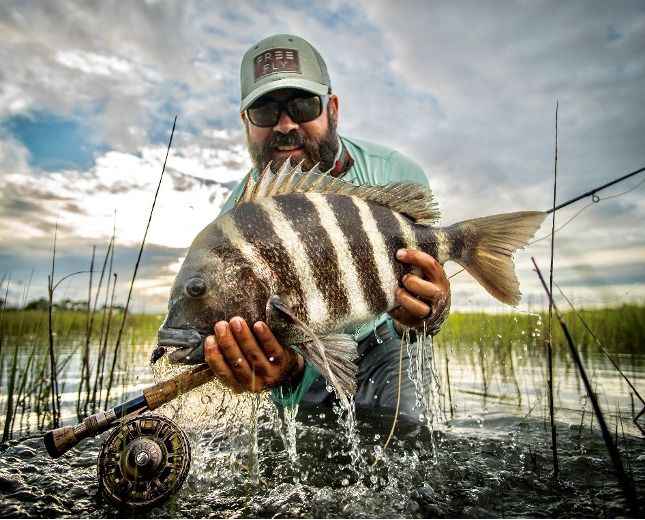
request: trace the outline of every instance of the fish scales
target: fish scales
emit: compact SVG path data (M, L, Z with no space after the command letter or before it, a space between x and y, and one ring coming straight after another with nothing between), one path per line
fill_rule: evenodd
M256 203L248 203L240 206L233 211L231 215L240 233L252 246L273 272L277 283L273 289L285 299L299 318L306 322L308 318L307 307L301 281L297 274L295 265L285 246L277 235L272 221L266 210Z
M326 195L327 200L345 237L349 248L349 252L358 275L363 296L371 313L376 314L382 312L387 306L387 298L380 279L374 256L374 252L358 207L354 201L354 197L342 195Z
M286 219L290 221L302 244L307 258L310 264L316 285L326 304L326 311L329 321L333 323L339 322L350 314L350 305L347 288L343 283L340 273L339 258L326 227L322 223L319 214L313 202L304 193L295 193L288 197L279 196L274 199L277 206Z
M324 327L327 323L327 311L328 305L319 289L313 272L312 265L320 262L312 262L311 256L302 254L304 245L300 237L293 228L294 220L283 215L278 208L276 203L281 197L262 199L259 203L272 223L276 236L276 240L280 242L279 255L286 254L291 259L290 266L294 271L287 274L297 278L300 284L294 287L299 287L301 292L297 301L303 302L306 309L306 314L300 316L295 305L294 310L300 319L309 323L315 330ZM281 294L279 289L275 292ZM321 260L319 257L314 260ZM321 234L319 230L317 235Z
M267 322L282 345L298 344L305 358L316 366L336 389L343 402L347 403L354 387L353 343L337 334L353 326L363 324L396 306L394 295L402 277L413 268L396 260L396 250L403 248L417 248L433 256L442 264L449 260L459 263L493 296L502 302L517 305L520 295L511 254L525 246L545 218L545 212L517 212L473 219L444 228L431 227L439 217L431 192L419 185L401 183L385 186L356 186L322 174L318 170L307 172L283 166L275 176L268 167L257 181L250 177L236 206L205 228L193 242L173 286L167 317L159 332L159 344L196 352L216 321L239 315L251 323L261 320ZM171 358L193 363L204 359L202 355L178 355Z
M358 273L351 255L346 237L339 224L336 214L330 205L327 196L316 193L308 193L307 198L311 201L319 215L320 220L325 223L325 227L337 256L340 269L341 280L350 301L351 314L359 319L369 320L371 315L367 302L364 296Z

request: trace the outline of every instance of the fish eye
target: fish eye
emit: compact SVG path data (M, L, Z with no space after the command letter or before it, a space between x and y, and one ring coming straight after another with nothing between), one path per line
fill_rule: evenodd
M198 298L202 296L206 293L207 289L206 281L199 277L195 277L188 280L185 286L185 291L188 296L192 298Z

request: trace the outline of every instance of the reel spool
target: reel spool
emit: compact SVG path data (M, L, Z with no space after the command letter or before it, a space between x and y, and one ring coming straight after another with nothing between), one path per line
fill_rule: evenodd
M102 445L98 460L98 470L99 490L112 502L119 507L142 508L151 507L160 503L180 489L189 471L191 458L189 442L184 432L170 419L159 415L145 415L130 419L114 429Z

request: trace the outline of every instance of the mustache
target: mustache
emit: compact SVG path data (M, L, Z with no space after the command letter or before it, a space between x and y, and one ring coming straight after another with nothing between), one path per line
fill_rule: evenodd
M266 149L271 150L281 146L286 146L290 147L297 146L299 147L304 145L305 141L302 135L300 135L295 129L286 134L278 132L274 132L271 136L269 140L266 145Z

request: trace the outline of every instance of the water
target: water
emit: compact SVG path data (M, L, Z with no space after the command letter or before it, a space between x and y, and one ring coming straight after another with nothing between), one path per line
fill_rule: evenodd
M513 370L509 370L509 360L499 364L494 351L483 352L475 348L444 348L422 353L435 367L430 375L414 365L410 372L424 377L436 387L428 394L419 393L420 401L432 404L432 430L425 421L420 424L399 421L394 438L382 453L393 419L388 413L359 409L355 417L345 412L301 407L297 416L281 415L266 397L233 396L215 383L165 406L161 411L181 425L189 437L193 454L192 469L181 491L162 505L137 515L149 517L473 517L615 517L628 513L589 404L574 369L563 356L556 359L556 411L561 474L558 481L552 480L551 451L544 380L542 355L519 347L510 353ZM27 434L25 429L0 448L0 517L107 517L132 516L132 512L118 511L98 494L96 461L103 437L86 441L61 458L52 461L44 450L40 435ZM626 466L643 495L645 480L645 442L631 420L633 415L629 389L599 353L588 352L584 359L613 433L618 430L618 446ZM66 423L72 423L78 362L72 358L64 374ZM152 382L153 374L147 369L120 373L120 388L126 396ZM631 354L619 360L637 389L645 387L645 356ZM145 347L133 358L142 368L152 347ZM168 377L163 367L157 376Z

